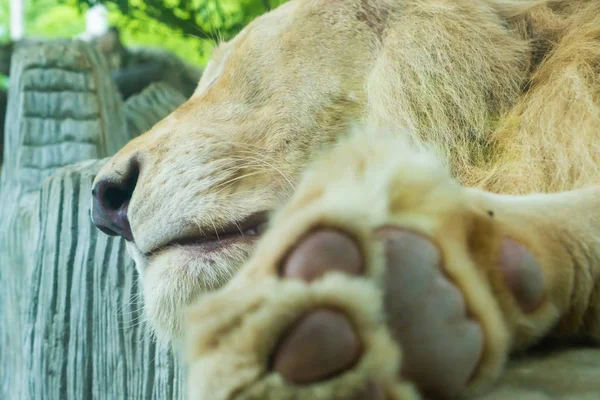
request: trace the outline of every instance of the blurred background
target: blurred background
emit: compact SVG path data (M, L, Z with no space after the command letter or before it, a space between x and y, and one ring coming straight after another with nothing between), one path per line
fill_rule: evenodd
M5 125L11 81L11 62L18 49L28 50L47 43L72 43L72 39L83 40L95 47L107 62L109 72L123 100L127 100L155 83L162 82L167 84L186 98L191 96L216 43L231 39L247 24L258 16L282 4L285 0L44 0L0 0L0 166L2 166Z
M173 53L187 62L200 67L206 64L217 41L230 39L255 17L281 4L286 0L109 0L102 1L91 0L0 0L0 44L8 44L11 39L11 7L13 13L21 14L23 23L22 34L23 38L31 40L83 37L100 34L103 27L93 20L107 19L109 26L118 29L120 43L128 48L159 48ZM0 76L0 87L6 85L6 75ZM88 26L95 23L97 28ZM86 26L86 14L88 22Z

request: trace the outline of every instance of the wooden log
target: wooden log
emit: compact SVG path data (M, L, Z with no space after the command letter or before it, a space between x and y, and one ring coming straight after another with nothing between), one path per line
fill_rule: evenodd
M0 44L0 74L9 75L12 52L13 48L13 44L9 42L9 43Z
M3 148L4 141L5 119L6 115L7 97L7 91L0 88L0 172L2 168L3 156L4 151Z
M123 104L102 58L90 45L80 42L30 46L27 52L16 52L11 75L11 94L8 108L7 157L0 183L0 222L7 229L0 232L0 325L11 329L0 329L0 399L166 399L182 397L182 372L167 349L156 344L145 327L136 272L122 239L109 237L96 230L89 217L90 191L93 177L106 160L94 160L62 168L74 162L105 157L113 153L128 141L156 123L184 101L184 97L165 83L152 86Z
M108 74L105 61L95 50L84 42L73 42L25 46L16 50L13 56L7 111L7 126L5 144L6 148L3 172L3 179L11 179L21 184L26 192L38 190L42 181L61 167L83 160L101 158L114 153L128 141L129 137L124 122L123 105Z
M139 93L151 84L162 81L164 74L164 64L158 61L154 61L147 63L138 65L128 68L118 70L112 73L112 76L123 98L127 99L131 96Z
M168 52L158 50L140 49L128 50L121 71L115 71L112 77L118 81L122 82L121 74L133 77L132 73L137 70L147 69L149 77L145 79L148 83L160 81L165 82L181 93L187 98L191 97L197 86L203 71L199 68L182 61L182 60ZM156 65L160 65L160 76L156 76Z
M84 43L64 43L18 46L13 54L6 120L3 167L0 180L0 281L0 343L1 364L0 369L0 398L28 398L27 391L36 379L25 370L23 340L25 301L40 289L32 286L28 279L33 266L41 256L37 246L40 232L39 191L43 181L62 167L79 161L105 157L115 152L129 140L121 101L110 78L104 61L94 49ZM56 236L55 248L61 248L61 236ZM53 299L40 299L40 307L48 304Z
M186 101L186 97L168 84L163 82L151 84L139 94L133 96L128 99L125 104L125 112L128 130L131 136L136 136L145 132L158 122L164 118Z
M30 375L28 399L182 399L182 372L167 349L156 344L149 335L144 322L137 273L121 239L104 235L93 226L89 217L90 189L95 174L106 161L87 162L63 169L43 185L40 198L40 229L37 260L28 279L32 295L26 297L24 342L25 354L24 370Z

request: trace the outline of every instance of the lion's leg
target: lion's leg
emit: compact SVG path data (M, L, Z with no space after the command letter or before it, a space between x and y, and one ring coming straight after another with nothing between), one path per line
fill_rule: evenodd
M600 142L600 83L598 68L600 60L600 3L590 1L568 20L563 22L561 37L533 75L527 92L494 134L494 147L498 152L494 167L484 173L485 178L475 184L495 193L564 193L550 196L508 197L480 194L483 203L495 204L502 211L496 218L507 218L507 226L517 227L523 222L515 234L520 234L538 259L543 270L550 303L562 320L556 330L558 334L584 334L600 339L598 302L600 291L597 287L597 271L600 266L598 257L599 247L600 152L597 147ZM529 336L527 324L546 327L553 319L541 323L543 313L533 313L531 319L524 319L521 338L526 343ZM570 192L566 191L585 187L592 189ZM531 227L537 227L538 233L530 231Z
M496 222L493 226L497 233L514 240L528 250L529 256L516 252L513 256L500 251L500 260L505 259L510 265L512 257L533 257L526 262L540 267L542 281L538 280L537 271L526 268L518 272L509 269L507 274L500 274L492 268L488 270L489 279L502 281L510 286L515 278L522 280L510 296L498 291L496 297L515 337L513 347L523 347L551 329L558 335L600 339L600 314L598 285L600 281L600 186L592 188L547 195L507 196L493 194L473 189L469 189L475 208L488 211ZM484 254L498 254L489 250L487 240L494 236L484 230L473 235L473 257L483 257L476 263L494 265L494 260L486 260ZM537 294L540 289L544 292L539 303ZM499 283L493 287L503 287Z

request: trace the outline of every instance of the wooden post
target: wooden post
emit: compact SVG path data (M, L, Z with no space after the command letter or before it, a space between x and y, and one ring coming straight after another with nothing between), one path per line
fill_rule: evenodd
M23 348L28 350L24 353L24 371L29 377L27 399L182 399L182 372L167 348L156 345L144 323L138 278L133 262L127 254L124 241L120 238L108 237L94 227L89 217L90 189L94 176L106 160L85 162L63 169L44 184L40 197L40 231L36 261L28 278L30 295L25 297Z
M82 161L103 158L113 154L134 136L155 123L186 99L167 85L157 85L123 103L110 76L106 62L91 46L83 42L67 42L30 46L15 52L11 70L5 142L5 157L0 180L0 325L0 398L13 400L48 399L116 399L181 398L182 373L167 350L156 345L144 327L136 273L120 239L107 237L93 228L89 216L91 180L104 161L89 161L71 166ZM141 112L143 103L157 110Z

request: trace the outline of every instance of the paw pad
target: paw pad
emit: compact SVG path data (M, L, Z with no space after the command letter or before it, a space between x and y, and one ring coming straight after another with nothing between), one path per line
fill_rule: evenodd
M338 271L353 275L360 275L364 269L364 260L358 245L353 238L343 232L328 228L311 232L292 249L280 267L280 274L286 278L298 278L310 282L321 277L325 272Z
M362 353L360 340L345 315L338 311L324 309L313 311L298 320L283 336L274 353L273 360L273 368L287 380L296 384L304 384L313 383L327 379L353 367L359 359Z

